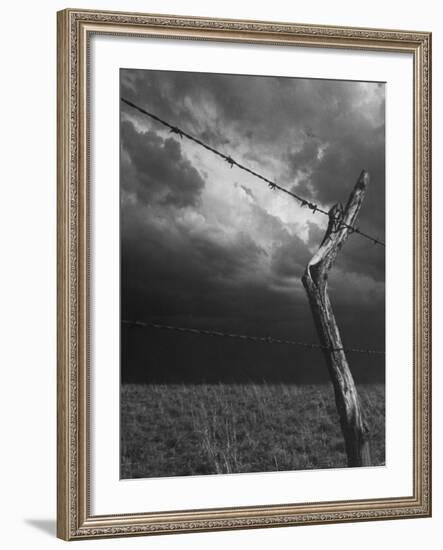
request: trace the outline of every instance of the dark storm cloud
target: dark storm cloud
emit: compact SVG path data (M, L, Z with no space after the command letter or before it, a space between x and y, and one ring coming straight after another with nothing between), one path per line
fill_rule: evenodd
M208 140L212 146L236 146L240 140L246 140L253 147L266 145L268 156L281 147L281 140L287 140L283 148L292 147L291 138L294 131L306 132L310 130L313 120L322 121L316 98L306 101L311 93L310 81L284 78L250 76L246 79L240 75L221 75L217 74L122 70L122 95L176 124L184 125L186 130L199 133L199 138ZM346 87L343 93L347 93Z
M223 323L223 318L245 329L245 314L255 316L255 312L250 310L251 303L271 302L274 295L264 280L253 281L253 274L264 252L247 234L239 233L230 244L219 243L209 235L192 233L183 228L178 232L172 227L160 227L147 223L142 213L135 206L127 205L122 210L122 285L127 293L124 297L125 315L130 318L159 318L166 315L182 322L192 316L198 321L212 319L211 323Z
M130 122L126 121L121 124L122 168L122 187L136 194L139 201L145 204L153 200L158 203L170 204L177 207L191 206L196 204L204 185L204 181L196 169L182 155L180 143L171 138L164 140L153 132L138 132Z
M300 279L309 260L311 255L307 247L300 238L296 236L292 236L287 239L287 241L275 249L272 259L272 270L275 275L281 277L295 277Z
M384 230L384 208L379 207L384 205L385 175L384 148L384 127L379 127L373 130L369 139L366 131L357 127L352 130L344 131L327 144L319 159L319 145L313 140L308 140L300 150L288 156L288 167L294 175L302 174L304 182L303 190L314 198L325 204L333 204L337 202L345 203L351 189L356 182L362 170L367 170L370 175L370 184L360 218L374 229Z
M312 140L326 140L337 139L344 127L345 132L352 133L362 130L365 134L366 139L371 139L367 131L372 122L356 116L356 109L365 110L364 105L355 105L354 101L361 85L356 82L252 76L176 72L122 70L122 96L129 95L132 100L153 111L161 117L172 118L171 122L186 122L215 140L218 146L217 136L221 136L221 145L230 141L225 132L231 125L243 138L259 145L265 144L272 149L281 147L282 141L287 140L284 150L291 151L293 146L292 140L297 132ZM385 103L381 103L375 116L382 120ZM201 114L208 115L202 120Z
M371 183L360 217L364 229L381 237L384 233L385 144L384 109L384 85L371 84L373 90L382 90L378 93L379 101L369 106L365 104L361 84L357 82L266 77L153 71L122 71L122 93L175 124L181 125L212 145L234 155L240 144L245 148L245 158L266 175L277 178L279 182L329 207L338 202L345 202L362 169L370 171ZM278 170L270 164L272 158L280 161Z
M123 104L121 131L121 182L122 186L121 243L122 317L248 333L267 334L312 342L317 340L309 306L300 279L307 262L322 240L325 231L318 224L318 214L308 223L306 237L299 236L296 221L290 224L278 214L278 208L268 208L256 187L245 183L235 168L235 195L221 194L215 187L222 161L199 149L206 162L203 167L180 140L168 135L164 129ZM357 83L163 72L123 70L121 74L122 95L227 153L251 163L252 167L328 207L339 201L344 204L362 169L370 170L371 182L359 217L360 229L384 239L384 101L374 102L365 110L365 96ZM331 276L331 294L346 344L380 348L384 345L384 250L352 234L340 253ZM292 349L292 356L307 361L300 350ZM360 358L355 364L363 369L366 359ZM252 352L259 363L261 350ZM215 199L208 190L217 190Z

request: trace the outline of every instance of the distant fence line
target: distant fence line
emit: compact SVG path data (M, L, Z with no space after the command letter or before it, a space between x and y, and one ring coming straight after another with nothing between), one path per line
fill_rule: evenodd
M302 207L308 207L314 214L318 212L329 217L329 212L325 210L318 205L279 185L275 182L242 164L236 161L229 155L227 155L189 134L180 128L169 123L163 119L128 100L124 98L120 98L122 102L134 109L169 128L170 132L176 134L181 138L184 137L211 152L224 160L232 167L236 166L238 168L267 183L270 189L280 191L290 196L298 201ZM385 243L375 237L363 232L358 228L348 224L340 220L335 220L336 225L347 228L350 233L355 233L370 241L375 245L379 245L385 247Z
M359 348L333 348L312 343L276 338L269 336L257 336L241 334L228 333L221 331L187 327L183 327L138 321L122 320L122 324L131 328L148 328L192 334L202 336L207 336L227 338L263 344L277 344L298 346L308 349L318 349L333 352L341 351L347 353L357 353L375 355L385 355L385 351Z

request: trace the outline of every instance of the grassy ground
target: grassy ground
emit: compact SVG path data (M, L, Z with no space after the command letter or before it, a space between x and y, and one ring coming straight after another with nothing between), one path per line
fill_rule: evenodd
M121 391L121 478L130 478L289 470L340 467L346 467L346 457L331 385L254 384L249 384L123 385ZM371 431L371 454L373 465L385 464L385 404L384 385L372 384L358 387Z

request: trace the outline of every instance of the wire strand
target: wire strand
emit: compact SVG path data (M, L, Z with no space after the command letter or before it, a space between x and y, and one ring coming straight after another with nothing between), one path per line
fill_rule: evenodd
M217 330L212 330L189 327L183 327L138 321L122 320L121 323L131 328L148 328L192 334L204 336L208 336L228 338L263 344L278 344L298 346L310 349L318 349L333 352L359 353L375 355L384 355L386 351L358 348L333 348L317 344L277 338L270 336L257 336L241 334L229 333Z

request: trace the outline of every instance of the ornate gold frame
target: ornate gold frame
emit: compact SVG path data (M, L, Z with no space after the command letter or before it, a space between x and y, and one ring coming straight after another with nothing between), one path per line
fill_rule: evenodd
M431 338L431 80L431 33L321 26L255 21L242 21L159 15L135 14L68 9L58 13L58 365L58 536L66 540L99 537L173 533L403 518L431 516ZM412 53L414 61L414 316L414 426L413 497L297 504L134 514L130 515L92 516L89 509L88 470L88 196L87 53L89 37L94 33L257 43L358 49Z

